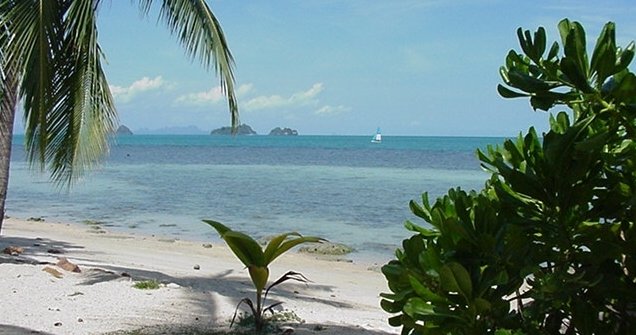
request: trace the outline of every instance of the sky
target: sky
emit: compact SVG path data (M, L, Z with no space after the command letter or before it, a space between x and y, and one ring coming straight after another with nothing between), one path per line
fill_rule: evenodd
M372 135L379 126L385 135L450 136L514 136L534 125L540 131L547 129L548 113L533 111L526 99L504 99L498 96L496 87L501 81L498 71L510 49L520 50L515 31L519 27L534 31L540 26L546 27L549 42L560 41L556 26L563 17L581 22L588 34L589 54L603 25L610 20L616 23L618 46L625 46L636 37L636 5L632 0L616 1L402 0L208 0L209 5L222 26L235 62L236 93L238 97L241 122L250 125L258 134L266 134L274 127L296 128L301 135ZM216 76L187 57L177 40L157 18L158 11L154 10L146 17L141 16L134 0L104 0L99 12L98 37L106 59L105 71L115 100L120 122L137 133L208 133L213 129L229 125L230 115Z

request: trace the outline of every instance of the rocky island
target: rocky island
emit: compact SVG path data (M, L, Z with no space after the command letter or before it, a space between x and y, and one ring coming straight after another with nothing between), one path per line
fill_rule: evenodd
M248 125L246 124L243 124L239 125L237 130L236 135L254 135L258 134ZM232 128L228 126L224 127L222 127L211 131L210 135L232 135Z
M129 128L124 125L120 125L116 131L116 135L133 135L133 133Z
M270 131L269 135L276 136L296 136L298 135L298 131L294 129L288 128L284 128L276 127Z

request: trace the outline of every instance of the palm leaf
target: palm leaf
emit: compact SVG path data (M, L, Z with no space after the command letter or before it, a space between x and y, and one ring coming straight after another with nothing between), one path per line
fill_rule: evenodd
M97 44L96 7L100 1L85 0L61 1L34 0L30 1L3 1L0 5L1 23L14 38L10 41L3 41L2 48L7 62L12 62L20 74L20 98L24 100L25 118L25 139L29 160L32 164L39 164L40 169L49 169L53 180L59 184L70 184L96 163L108 150L107 136L114 130L117 116L101 65L101 53Z
M264 255L266 263L270 263L274 254L279 247L285 240L287 237L292 236L297 236L301 237L300 233L294 232L289 232L291 233L286 233L278 235L271 239L266 248L264 252Z
M36 161L40 163L40 168L44 170L46 159L45 155L48 141L46 112L52 105L52 83L54 76L54 55L61 50L61 40L57 32L62 30L62 9L57 1L3 1L0 10L3 14L1 18L1 24L12 38L2 42L3 51L6 62L15 66L17 71L21 72L20 85L20 97L23 101L25 112L25 140L29 159L32 163ZM30 71L22 71L26 67Z
M64 18L64 25L66 29L64 56L59 58L56 65L60 73L56 86L55 107L50 110L49 130L51 139L47 151L47 158L52 162L51 167L53 180L70 182L81 176L86 168L92 168L108 150L108 135L113 133L117 120L116 112L109 88L101 66L102 53L97 42L96 13L96 6L99 2L88 0L72 1Z
M310 282L311 281L302 274L294 271L289 271L283 275L273 283L267 287L266 291L265 292L263 300L266 300L267 296L269 292L272 288L277 286L284 282L291 280L306 283Z
M232 129L235 133L239 123L238 107L234 91L233 60L220 24L208 6L205 0L163 0L160 12L160 19L166 23L173 35L177 36L189 56L193 59L198 59L206 69L214 68L216 75L220 77L221 88L225 92L230 110ZM153 0L139 0L139 6L142 13L147 14L152 6Z
M262 250L259 244L249 236L243 233L234 231L220 223L212 220L202 220L206 223L215 228L221 237L243 264L247 267L255 266L260 267L266 267Z
M293 238L295 239L288 240L281 244L274 252L271 256L271 258L267 259L268 263L271 262L278 257L290 249L300 244L310 242L319 243L327 240L318 237L310 236L304 237Z

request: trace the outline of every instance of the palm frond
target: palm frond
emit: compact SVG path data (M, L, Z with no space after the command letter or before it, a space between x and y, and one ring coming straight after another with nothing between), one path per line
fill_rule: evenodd
M54 180L70 182L83 174L84 170L95 165L108 150L108 136L114 132L117 116L112 97L101 64L102 53L97 42L96 11L99 1L87 0L76 0L71 2L65 17L64 25L65 29L63 56L56 59L57 76L54 81L56 105L50 110L49 119L50 141L46 155L51 163L51 171Z
M97 43L96 10L100 0L51 1L47 0L0 1L0 22L8 31L8 39L1 43L6 62L12 62L20 75L20 98L24 100L26 146L30 163L39 165L40 169L48 168L55 183L69 185L97 162L108 150L108 135L113 132L116 122L115 108L101 65L101 53Z
M31 162L39 162L42 170L45 165L45 149L48 143L47 124L46 112L52 105L52 89L50 84L53 78L53 55L60 50L60 39L58 35L61 29L61 9L57 1L3 1L0 9L3 14L1 23L7 30L9 38L2 43L6 63L14 65L21 75L20 82L20 98L24 103L25 131L28 156Z
M233 71L234 61L228 47L224 34L218 21L207 4L205 0L163 0L160 12L160 19L166 23L172 34L178 37L187 54L193 59L198 59L207 70L214 67L215 73L220 79L221 88L227 96L233 133L237 130L239 122L238 106L234 91L234 78ZM139 0L139 7L142 12L147 14L154 0Z
M13 132L13 126L17 102L18 88L18 81L16 63L10 61L8 53L4 48L0 48L0 136L3 138L12 136ZM0 46L10 45L12 37L5 22L4 17L0 15ZM0 2L0 13L5 13L8 8L6 2ZM5 149L10 152L10 147ZM8 164L8 159L6 163Z

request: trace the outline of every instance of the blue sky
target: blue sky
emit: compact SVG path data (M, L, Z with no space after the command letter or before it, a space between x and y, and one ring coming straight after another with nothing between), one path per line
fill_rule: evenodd
M618 44L624 46L636 37L636 5L631 1L531 1L465 0L275 0L270 1L224 0L208 0L209 4L221 23L236 63L235 73L241 120L263 135L276 126L295 128L302 134L319 134L368 135L380 126L385 135L502 136L515 135L533 125L545 130L548 117L545 113L532 111L526 100L504 100L497 95L496 86L500 81L498 71L509 49L519 49L515 31L519 26L534 31L539 25L547 28L549 41L559 40L555 25L563 18L580 21L588 33L588 42L592 45L605 21L616 21ZM124 0L112 0L103 2L99 17L99 38L107 59L106 71L120 116L120 122L138 133L170 127L195 127L206 132L229 124L226 102L220 93L218 78L187 58L175 39L157 18L156 11L148 17L141 17L135 4Z

